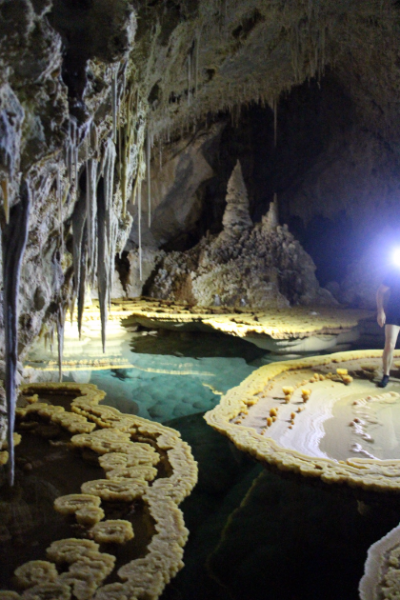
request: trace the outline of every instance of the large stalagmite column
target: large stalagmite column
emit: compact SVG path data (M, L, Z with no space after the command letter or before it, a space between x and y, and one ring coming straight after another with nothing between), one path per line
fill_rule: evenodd
M224 229L220 235L220 240L228 243L239 236L244 231L251 228L253 225L249 212L249 204L247 190L245 185L239 160L238 160L229 180L228 183L226 200L227 204L223 218L223 225Z

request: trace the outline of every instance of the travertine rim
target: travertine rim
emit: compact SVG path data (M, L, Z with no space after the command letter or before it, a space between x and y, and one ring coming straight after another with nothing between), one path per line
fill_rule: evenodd
M135 442L127 441L133 431L155 440L157 448L166 452L173 472L169 477L159 478L149 484L144 480L138 484L140 494L155 522L155 532L147 548L148 552L145 557L131 561L118 570L121 582L102 586L100 581L93 580L94 565L104 562L109 563L113 556L89 548L86 555L73 562L68 573L61 574L58 579L51 569L51 580L36 585L35 576L31 577L31 587L21 595L15 592L0 591L0 600L12 598L23 600L33 594L39 598L54 594L55 599L68 596L68 585L73 598L78 594L98 600L139 599L157 599L169 581L182 567L183 547L187 540L188 534L178 505L191 491L197 481L197 464L194 460L189 446L181 439L178 431L133 415L124 415L114 408L98 405L106 394L93 384L57 383L23 385L21 389L22 394L33 394L27 407L20 410L20 418L27 412L42 411L51 422L54 418L63 427L71 432L70 419L65 420L65 414L78 418L77 424L82 426L82 433L73 436L70 442L79 447L81 435L90 440L90 435L95 435L93 444L98 444L100 440L110 440L111 445L120 443L122 453L125 447L130 451ZM65 411L56 406L54 411L39 401L40 392L48 394L52 392L59 394L76 394L71 404L71 412ZM40 561L31 561L20 566L30 573L47 567L47 563L35 565ZM106 480L129 488L129 472L127 477ZM115 450L101 448L100 457ZM95 429L89 433L87 424L93 424ZM82 576L88 586L82 591ZM145 444L139 443L141 456ZM69 501L68 507L74 508L73 502ZM73 433L77 433L75 423ZM78 540L80 547L83 540ZM70 543L75 544L71 537Z
M280 469L293 471L309 477L318 477L327 483L345 483L353 487L359 487L366 490L384 492L400 492L400 459L382 460L363 458L350 458L344 461L337 461L333 459L311 457L291 449L283 448L273 439L260 435L252 428L230 422L243 410L253 403L255 396L263 390L267 382L284 372L306 368L316 368L333 362L339 364L346 361L381 357L382 351L365 350L339 353L322 356L269 364L255 371L238 386L228 391L215 408L205 414L205 419L209 425L232 440L239 449L249 453L259 460L274 465ZM400 351L396 351L395 357L400 358Z

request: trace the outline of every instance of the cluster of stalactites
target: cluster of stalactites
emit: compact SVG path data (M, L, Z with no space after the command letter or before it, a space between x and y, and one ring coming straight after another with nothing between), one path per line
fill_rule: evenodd
M111 292L119 228L119 220L122 213L122 221L127 221L126 206L129 195L133 202L137 196L140 205L140 185L145 175L146 165L149 174L152 137L148 132L147 161L143 161L146 124L146 108L144 102L140 102L139 93L126 86L126 65L117 66L113 77L111 94L113 118L111 131L108 138L100 142L97 128L93 120L84 130L79 128L75 120L70 118L64 148L65 177L61 176L60 169L55 174L55 195L57 206L55 217L60 237L57 252L57 263L60 270L59 285L55 285L55 297L58 307L54 324L58 334L59 375L61 380L65 310L68 304L71 312L77 302L79 332L81 332L86 285L94 286L97 280L101 317L103 350L105 347L107 313L111 300ZM2 233L3 295L3 313L5 317L6 369L6 385L10 484L14 483L14 451L12 435L14 428L17 380L18 338L18 291L21 265L28 234L28 221L31 199L29 182L23 179L20 186L19 201L8 211L8 188L1 184L5 215ZM74 277L72 287L72 300L63 287L64 279L61 268L64 251L64 206L67 198L74 198L75 203L72 218L72 246ZM116 173L119 177L120 190L117 194L115 180ZM122 85L118 85L118 76L122 71ZM148 201L150 218L151 198L149 193ZM140 228L140 209L138 219ZM117 155L119 164L116 169Z

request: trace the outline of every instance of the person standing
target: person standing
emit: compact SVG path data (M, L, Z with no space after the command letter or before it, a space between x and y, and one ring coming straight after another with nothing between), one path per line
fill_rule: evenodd
M378 386L384 388L389 383L390 371L393 360L393 355L400 329L400 267L393 270L387 275L378 289L376 297L377 307L377 321L380 327L385 327L385 344L382 358L383 364L383 376ZM389 295L386 304L386 310L384 307L384 302Z

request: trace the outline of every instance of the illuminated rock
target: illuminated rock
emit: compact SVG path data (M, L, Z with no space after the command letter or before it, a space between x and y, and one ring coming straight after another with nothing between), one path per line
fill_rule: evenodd
M339 345L351 343L358 339L357 325L360 320L370 316L370 312L363 310L346 309L335 307L318 307L316 311L308 307L297 307L251 311L237 308L233 310L226 307L196 307L164 301L141 299L122 302L121 306L125 307L129 315L128 321L150 328L189 330L214 330L244 339L264 349L283 354L289 353L315 352L329 349Z
M357 351L271 364L257 370L239 386L229 391L221 400L219 405L205 415L207 423L231 439L238 448L251 454L261 461L276 465L279 469L293 471L309 477L318 477L327 483L344 483L373 491L400 491L400 474L399 445L396 434L396 424L400 419L400 386L396 379L384 393L378 393L373 371L362 368L366 361L378 369L381 362L381 351ZM289 385L295 389L288 403L281 387ZM347 370L348 374L341 370L335 371L338 366Z
M364 569L364 575L361 580L359 586L360 596L361 600L395 600L399 597L400 585L400 526L397 526L381 539L370 547Z

